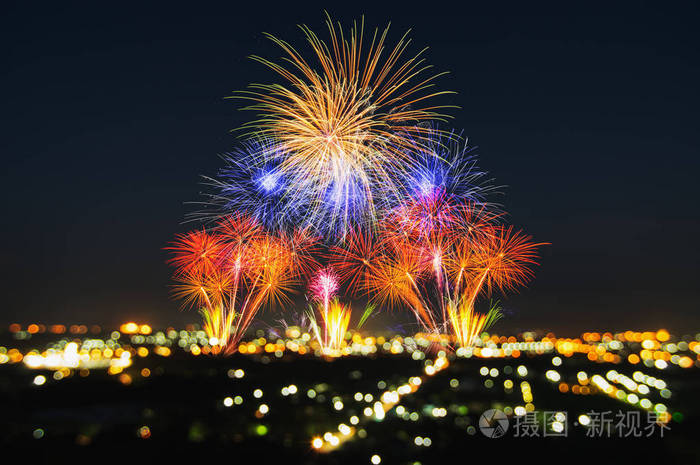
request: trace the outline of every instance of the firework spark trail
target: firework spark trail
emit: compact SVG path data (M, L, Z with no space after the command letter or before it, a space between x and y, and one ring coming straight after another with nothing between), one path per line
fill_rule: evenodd
M325 321L325 325L329 334L329 338L327 342L328 346L336 350L340 349L345 337L345 334L349 325L351 313L350 307L342 304L336 300L332 302Z
M314 334L323 354L329 356L337 356L342 354L344 339L350 323L351 315L351 307L340 302L337 297L339 293L341 279L332 265L319 270L312 276L308 286L313 303L307 313L308 318L311 323ZM375 310L375 305L367 305L357 325L358 329L363 325ZM340 248L334 247L335 252L343 252ZM315 311L316 309L321 318L316 318Z
M315 335L323 353L327 355L337 355L342 348L346 333L349 326L351 315L351 310L350 306L345 305L334 299L330 303L327 309L322 307L323 304L319 302L320 312L322 317L323 331L324 335L322 338L321 331L318 326L317 319L312 317L311 320Z
M448 305L449 322L454 336L459 345L463 347L471 346L480 333L486 330L499 319L501 318L501 314L498 308L494 306L485 314L475 313L473 304L466 300L461 300L457 302L451 300Z
M339 284L338 277L335 271L330 267L321 270L314 276L309 286L309 289L313 296L321 305L322 320L324 324L323 338L322 343L328 345L329 329L329 312L330 300L337 295L339 288Z

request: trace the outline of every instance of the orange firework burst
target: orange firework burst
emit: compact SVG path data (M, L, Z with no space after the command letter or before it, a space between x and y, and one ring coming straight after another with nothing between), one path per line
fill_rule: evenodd
M519 231L515 231L512 226L495 228L494 232L479 242L474 255L477 268L482 275L489 294L497 287L502 291L511 291L527 282L534 275L529 266L536 264L537 252L537 247L543 244L536 244L532 242L532 238Z
M378 304L405 307L411 310L424 328L432 332L451 331L458 344L465 346L472 344L474 337L499 318L500 314L495 307L483 315L475 311L476 300L482 295L491 295L494 290L511 291L523 284L532 276L531 266L536 263L538 245L523 233L494 223L497 218L469 205L453 205L448 198L423 198L412 200L400 207L380 225L378 244L368 254L365 242L356 240L353 236L331 251L331 259L340 270L347 270L342 276L355 284L361 278L362 288Z
M287 302L301 270L309 269L304 253L298 253L310 247L309 239L296 247L294 240L268 234L252 219L243 215L234 215L221 221L212 232L198 231L178 236L169 249L174 254L170 262L176 267L174 295L183 300L184 305L199 308L204 318L204 329L216 345L235 347L249 326L259 309L266 304L281 304Z
M224 244L219 237L213 236L203 231L194 231L178 235L175 242L169 249L173 251L173 257L168 261L178 269L179 274L189 273L200 274L205 274L211 272L217 268L220 255L224 248Z
M328 16L329 42L323 41L305 25L301 28L320 67L316 68L288 43L273 36L267 36L285 52L284 65L256 56L251 57L281 76L285 84L253 84L250 91L243 92L238 96L254 103L245 108L256 111L261 117L243 126L259 136L274 138L279 141L283 154L279 167L280 173L298 181L286 193L292 204L295 198L311 199L307 207L306 219L310 225L316 225L323 219L337 225L342 237L353 220L375 220L375 199L379 191L399 193L396 173L406 172L414 162L410 154L431 131L415 123L441 119L440 109L445 107L426 102L446 92L429 91L439 74L425 74L431 68L424 63L423 50L415 55L405 56L410 42L405 33L393 49L386 47L388 28L364 37L364 19L359 27L355 23L346 37L340 25L336 26Z
M289 247L294 274L299 277L309 276L314 270L318 268L319 264L316 257L319 253L319 238L311 233L306 229L295 229L291 235L283 236L284 240Z
M379 253L379 248L371 234L365 231L357 229L352 229L344 239L342 246L332 246L330 249L330 261L338 273L340 281L347 283L348 288L350 292L356 295L367 288L369 281L369 277L373 271L374 266Z

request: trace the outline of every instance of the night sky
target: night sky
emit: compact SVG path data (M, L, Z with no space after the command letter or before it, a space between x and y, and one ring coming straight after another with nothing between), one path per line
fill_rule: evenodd
M498 1L492 9L468 0L446 10L431 2L419 6L327 2L330 14L345 24L364 13L368 26L382 26L392 20L392 40L411 27L415 51L429 45L428 58L437 71L450 70L439 87L459 92L449 102L461 107L451 124L479 147L480 163L504 188L500 201L510 213L509 221L547 243L536 278L528 288L504 301L507 316L496 329L545 328L572 334L595 329L650 329L664 326L682 332L700 331L700 268L698 195L700 79L698 13L690 3L640 2L601 7L540 6L512 7ZM271 32L303 49L300 22L324 33L322 5L302 6L300 1L277 7L268 2L218 2L164 2L158 6L96 2L69 6L59 2L5 2L0 10L2 115L2 279L0 322L88 323L113 324L131 319L159 325L198 321L195 312L183 313L169 295L169 273L163 248L175 233L191 228L181 222L201 195L200 174L213 175L222 164L218 155L237 146L237 137L229 132L253 114L237 110L238 103L223 98L251 83L274 79L247 55L281 56L261 32ZM375 319L376 328L393 319L390 314Z

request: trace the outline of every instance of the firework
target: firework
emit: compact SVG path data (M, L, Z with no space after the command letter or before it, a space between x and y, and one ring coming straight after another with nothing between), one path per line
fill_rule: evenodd
M212 232L198 231L178 236L173 244L168 248L174 254L170 261L176 268L174 278L177 283L174 290L175 296L182 299L185 306L193 306L199 309L204 319L204 329L216 345L235 347L259 310L265 305L280 305L288 302L288 296L298 282L298 272L308 267L299 263L304 261L304 253L299 253L299 248L310 247L309 242L294 247L289 239L266 233L256 220L240 214L223 219Z
M330 266L319 270L312 277L309 284L310 295L316 306L312 304L306 316L311 323L314 334L323 354L335 356L339 355L343 342L350 323L351 313L351 306L340 303L337 297L340 290L340 278L334 267ZM375 310L375 305L368 305L357 325L358 329L363 325ZM314 312L315 307L319 316L318 318ZM342 250L336 247L336 251Z
M450 326L455 339L460 346L464 347L468 347L472 345L475 339L481 332L486 330L498 320L501 318L501 314L497 306L493 306L487 313L481 314L474 311L474 307L466 300L461 300L457 302L450 300L448 306L448 313Z
M330 303L326 309L321 302L318 304L323 328L319 328L318 319L310 312L310 318L314 333L324 355L339 355L344 343L346 333L350 324L351 310L350 306L345 305L334 299Z
M331 247L329 257L331 263L338 272L339 279L347 285L350 292L356 295L367 288L369 277L374 269L376 260L380 249L376 243L374 236L368 230L355 229L351 229L344 239L342 245L335 245Z
M214 346L225 346L230 339L231 333L231 327L235 316L235 312L227 312L220 306L214 307L204 307L198 310L203 320L203 328L206 333L210 343Z
M191 219L200 219L211 222L227 217L231 212L244 213L269 229L277 230L296 222L297 212L301 209L301 205L295 204L289 197L285 195L289 181L279 166L283 156L280 144L268 138L246 140L239 149L221 156L226 166L214 177L204 176L204 184L211 188L206 194L208 200L203 203L204 208L190 215Z
M405 34L393 49L387 47L388 28L365 36L363 23L353 25L347 35L328 18L327 23L330 40L326 42L305 26L301 28L320 66L316 68L288 43L273 36L267 35L285 54L284 65L256 56L252 57L282 78L284 84L252 84L250 90L236 96L252 102L247 108L258 112L259 118L244 125L252 134L277 140L282 151L275 163L275 172L289 181L284 195L290 204L306 206L301 219L305 224L337 231L342 238L351 225L374 221L387 192L401 193L401 174L414 165L411 152L431 131L415 123L442 119L439 109L446 108L427 102L444 93L430 90L439 74L428 74L430 67L425 64L422 51L414 55L406 55L410 41Z
M309 289L313 297L319 302L324 325L323 336L323 344L327 344L329 335L329 312L330 300L338 293L339 287L338 276L332 268L326 268L317 273L310 284Z
M202 230L178 235L174 244L168 248L174 252L170 263L177 268L180 275L189 274L197 275L212 273L217 267L219 257L224 245L220 238L211 235Z
M456 203L465 202L493 210L498 207L486 199L491 194L497 192L497 187L493 186L485 171L479 170L475 153L476 147L469 146L461 134L443 131L436 126L428 126L424 135L414 142L411 152L407 154L412 160L411 168L402 173L403 178L401 182L403 187L400 197L394 200L393 205L400 205L408 198L430 198L438 194L444 195Z
M339 286L337 273L330 267L321 270L315 275L309 287L312 294L315 298L327 305L331 298L338 294Z
M286 41L267 35L284 53L281 63L252 56L280 79L278 84L252 84L248 90L234 96L246 100L258 118L243 125L248 140L237 150L224 156L226 167L206 182L214 188L203 210L193 216L217 225L210 231L195 231L178 237L173 247L177 296L186 304L203 309L206 331L225 343L237 342L262 305L285 305L296 285L308 281L312 307L308 315L323 350L339 350L350 320L351 309L336 300L341 287L354 297L367 296L371 302L359 324L363 324L376 306L408 308L423 328L432 333L450 332L459 345L470 345L477 334L499 319L498 309L477 312L479 300L496 292L511 292L530 280L539 244L521 232L502 225L500 207L485 200L495 188L477 166L474 151L459 135L437 128L444 107L432 102L445 92L432 90L437 75L430 72L421 52L408 54L410 41L405 34L392 49L387 43L388 28L365 34L364 21L347 30L327 19L329 38L326 42L305 26L300 26L314 58L309 61Z
M428 196L422 194L408 199L391 214L378 230L378 241L368 254L365 242L352 236L344 244L333 248L331 258L339 269L348 270L342 275L348 279L361 279L364 290L378 305L409 308L425 330L435 333L450 331L459 345L470 345L475 336L497 320L500 314L495 308L483 314L476 312L475 307L479 296L490 296L495 290L512 291L526 282L532 275L531 266L536 264L538 244L532 242L529 236L497 223L498 216L486 212L482 206L459 204L439 188Z
M318 236L312 234L306 229L295 228L291 234L282 233L282 237L290 249L291 261L293 267L294 275L300 278L308 276L312 274L313 270L318 269L319 265L317 258L320 253L320 249L319 244L320 240Z

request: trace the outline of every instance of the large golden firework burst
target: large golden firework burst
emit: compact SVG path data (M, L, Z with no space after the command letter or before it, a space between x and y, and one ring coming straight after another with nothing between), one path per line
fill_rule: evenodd
M317 62L309 62L287 42L267 34L285 53L281 64L256 56L251 57L283 77L284 84L253 84L238 96L253 102L245 108L258 111L258 118L242 127L252 133L279 141L284 157L279 166L282 171L293 176L296 181L287 195L306 199L307 220L311 223L319 221L342 222L341 229L359 215L375 218L377 191L381 190L385 198L387 190L399 193L396 173L404 172L412 166L409 154L430 130L417 123L444 118L439 112L446 105L431 105L428 100L450 92L432 90L434 79L445 73L431 74L423 56L426 48L406 59L406 51L411 41L406 32L392 50L385 45L389 26L383 30L375 29L371 37L364 37L364 18L360 24L354 23L346 37L340 24L336 26L327 14L326 24L331 38L328 42L321 40L308 26L300 26Z

